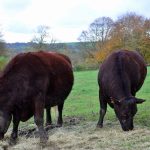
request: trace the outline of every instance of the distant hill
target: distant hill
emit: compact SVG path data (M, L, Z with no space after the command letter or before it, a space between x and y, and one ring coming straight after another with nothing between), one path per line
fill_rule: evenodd
M46 50L52 50L56 51L54 50L58 51L66 49L68 49L72 51L79 51L81 48L81 43L79 42L72 42L68 43L56 43L50 44L48 45L47 43L46 48ZM23 52L27 50L30 50L35 43L30 43L32 42L26 43L20 43L16 42L18 43L6 43L6 48L10 49L12 51L17 52L15 53Z
M31 44L29 43L6 43L6 48L8 48L8 49L18 52L16 51L20 52L19 51L21 52L24 51L29 47L31 47Z

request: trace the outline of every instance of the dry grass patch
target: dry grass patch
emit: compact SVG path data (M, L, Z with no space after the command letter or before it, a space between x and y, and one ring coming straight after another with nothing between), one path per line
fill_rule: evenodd
M38 150L42 149L47 150L83 150L87 149L92 150L92 149L97 150L130 150L134 149L138 150L145 149L143 150L150 149L150 131L148 128L144 127L136 126L136 127L133 131L127 132L122 131L122 130L118 122L106 122L105 120L104 128L100 129L96 129L96 122L86 122L81 124L73 125L67 125L63 127L59 128L54 128L48 131L49 137L47 144L43 147L39 144L39 138L35 138L34 134L33 134L28 138L27 139L25 135L20 136L16 145L12 146L11 147L8 143L9 139L8 137L10 133L8 131L8 133L4 140L0 144L1 149L18 150Z

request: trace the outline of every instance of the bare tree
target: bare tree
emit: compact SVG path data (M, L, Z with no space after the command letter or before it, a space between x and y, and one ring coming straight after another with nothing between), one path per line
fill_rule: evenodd
M42 49L47 49L48 46L50 46L50 44L54 44L56 41L50 33L50 31L49 33L50 27L45 25L42 25L38 26L35 32L35 34L31 42L33 43L33 47L39 50Z
M95 19L94 22L91 23L88 29L89 30L82 31L82 32L78 39L81 43L82 41L83 48L85 49L89 56L94 57L94 55L93 55L95 51L99 50L110 37L110 33L112 29L113 25L113 20L111 18L107 17L102 17Z

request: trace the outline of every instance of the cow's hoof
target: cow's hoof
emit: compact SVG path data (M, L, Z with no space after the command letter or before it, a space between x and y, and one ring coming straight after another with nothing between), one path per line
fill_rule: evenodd
M40 136L40 143L42 144L46 144L48 140L48 135L45 130Z
M9 146L10 144L12 146L17 144L17 138L10 138L9 142Z
M45 124L46 128L48 126L54 125L50 122L46 122Z
M96 128L97 127L98 128L102 128L104 126L101 124L97 124Z
M48 137L44 137L40 138L40 143L41 145L45 145L47 143L48 139Z
M61 125L63 124L57 124L56 127L58 127L58 128L63 126Z
M51 125L47 125L45 128L46 132L47 131L56 127L54 124L49 124Z
M2 133L0 133L0 140L3 140L4 138L4 134Z

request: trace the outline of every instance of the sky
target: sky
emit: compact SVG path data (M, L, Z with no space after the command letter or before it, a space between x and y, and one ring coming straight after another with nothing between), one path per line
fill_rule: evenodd
M96 18L103 17L109 17L115 20L120 16L129 12L134 12L145 17L150 18L150 10L149 8L150 4L150 0L0 0L0 30L3 34L3 38L7 43L22 42L30 42L35 35L35 31L39 25L45 25L50 27L50 33L56 41L63 42L76 42L78 38L82 31L88 29L89 24L93 22Z

